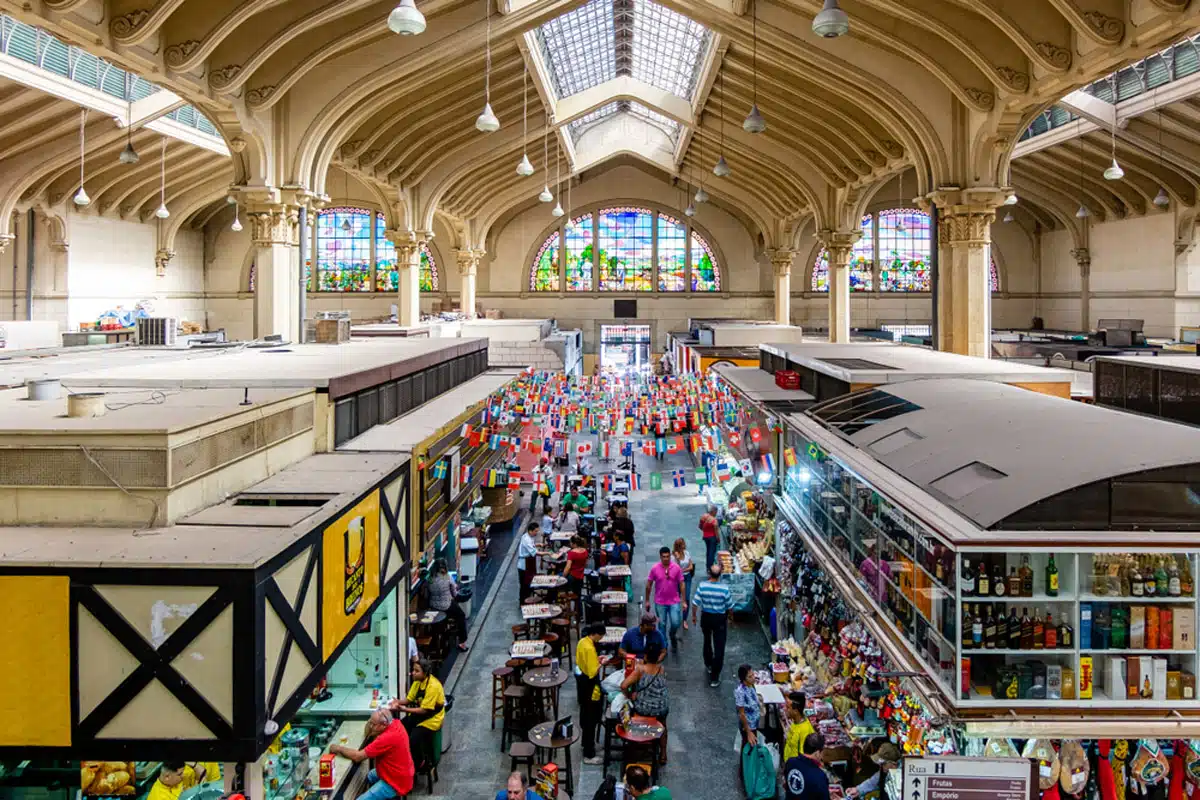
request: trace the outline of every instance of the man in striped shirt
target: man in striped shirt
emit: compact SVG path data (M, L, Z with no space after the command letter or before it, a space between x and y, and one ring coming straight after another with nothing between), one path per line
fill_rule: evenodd
M700 624L703 634L704 642L703 649L705 664L709 673L710 687L719 688L726 643L728 615L734 604L729 588L720 581L722 569L719 563L715 563L710 566L708 579L699 585L692 600L693 625L696 624L697 610L700 615Z

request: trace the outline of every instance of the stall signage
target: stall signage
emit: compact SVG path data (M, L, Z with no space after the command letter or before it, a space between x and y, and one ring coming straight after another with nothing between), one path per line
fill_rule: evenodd
M329 658L366 610L379 597L380 581L379 530L380 504L378 491L373 491L324 530L322 545L322 648L325 658Z
M903 800L1036 800L1039 794L1035 761L1028 759L997 759L954 757L926 757L922 758L904 758L902 762Z

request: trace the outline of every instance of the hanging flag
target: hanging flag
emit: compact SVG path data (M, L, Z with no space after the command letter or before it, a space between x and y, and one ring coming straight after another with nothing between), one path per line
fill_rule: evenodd
M545 486L545 480L541 472L538 471L534 473L533 487L535 494L540 494Z
M696 467L694 475L696 483L701 486L704 486L708 484L708 471L703 467Z
M632 440L626 440L621 443L621 456L629 457L633 455L634 444Z
M578 457L582 457L591 453L593 449L593 446L591 442L581 442L576 447L576 453Z
M488 444L489 449L496 450L501 446L502 442L506 437L496 434L489 435Z
M655 440L655 451L657 455L665 454L666 450L666 440L660 437Z
M610 441L606 439L602 444L601 449L601 457L604 459L610 459Z
M562 474L558 474L554 476L554 490L560 493L565 492L566 486L566 476Z
M735 431L731 431L728 436L729 444L733 447L738 447L741 442L741 436Z
M753 472L753 465L749 459L741 459L738 463L739 469L743 476L751 476Z
M460 469L460 479L461 483L466 484L470 482L473 476L473 468L469 465L463 465Z
M653 456L655 455L655 445L653 440L647 439L642 441L642 450L644 455Z
M441 459L434 464L431 471L434 478L438 480L444 480L447 474L447 463L445 459Z
M631 473L629 477L630 489L632 491L640 490L642 487L642 482L639 474L635 473Z
M775 461L772 453L765 453L762 460L766 471L773 475L775 474Z
M658 472L652 472L650 475L650 490L662 490L662 474Z
M756 425L748 431L750 438L752 442L757 443L761 441L762 435L760 430Z
M516 471L508 472L507 484L507 488L514 491L520 489L521 477L520 473Z
M676 469L672 471L673 485L677 488L682 487L686 485L684 469Z
M785 447L783 450L783 457L785 466L789 468L797 466L797 457L794 449L790 447Z
M717 480L720 482L724 482L730 480L732 476L728 465L723 461L717 466Z
M465 438L469 437L472 433L474 429L470 424L463 424L461 431L461 437Z
M683 439L679 436L675 436L667 443L667 453L680 453L683 449Z
M602 479L602 485L603 491L607 494L612 491L613 479L611 474L605 474Z
M488 488L495 488L499 486L501 482L500 479L500 473L494 469L488 469L485 476L484 482Z

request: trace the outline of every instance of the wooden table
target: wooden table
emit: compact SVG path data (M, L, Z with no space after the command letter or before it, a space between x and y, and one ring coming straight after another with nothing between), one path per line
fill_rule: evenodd
M531 604L521 606L522 617L529 625L532 638L541 638L534 635L541 631L541 622L561 616L563 608L556 604Z
M572 734L565 738L556 738L551 736L555 721L538 724L529 730L528 739L536 748L550 752L550 760L556 760L555 751L562 749L565 760L566 782L566 792L573 797L573 771L570 747L581 738L578 728L574 728Z
M534 690L536 694L541 696L544 708L547 693L549 697L549 704L552 709L553 719L557 719L559 712L559 689L569 680L570 671L562 668L556 670L551 666L526 671L522 676L522 683Z
M658 773L660 742L666 731L665 725L653 718L641 716L633 716L628 727L620 723L616 724L616 734L631 747L627 747L625 751L625 760L629 762L634 760L633 750L643 750L649 754L649 760L651 764L651 783L656 785Z
M592 597L593 601L601 605L627 605L629 601L629 594L623 591L612 590L595 593Z
M427 610L419 614L415 613L409 615L410 622L417 625L430 626L439 624L446 619L446 613L441 611Z
M550 653L550 645L543 640L538 639L536 640L517 640L510 648L510 657L518 659L533 659L545 657ZM527 645L527 647L518 647L521 645ZM534 647L534 645L540 645L540 647Z
M620 564L614 564L599 568L598 572L612 579L630 577L632 573L631 569L628 565Z

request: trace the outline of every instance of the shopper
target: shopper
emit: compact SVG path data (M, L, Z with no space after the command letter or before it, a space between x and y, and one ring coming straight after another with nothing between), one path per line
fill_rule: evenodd
M717 517L717 506L708 504L705 514L701 516L698 526L702 533L706 551L706 569L710 568L715 563L719 545L719 523Z
M632 765L627 768L625 775L625 786L628 795L639 800L672 800L672 795L667 788L652 784L650 774L642 767L638 765Z
M662 662L663 651L657 643L649 643L646 648L645 659L637 664L634 670L622 681L621 689L631 695L631 709L633 714L652 718L662 723L665 727L669 711L669 693ZM665 729L660 741L660 764L667 764L667 733Z
M359 800L390 800L408 795L412 790L415 773L415 765L410 749L410 738L408 730L402 722L395 720L387 709L380 708L374 712L367 723L365 733L374 739L361 750L338 744L331 745L329 749L332 754L346 758L357 764L369 758L374 761L375 768L368 772L367 781L370 788L363 794L359 796Z
M453 623L460 638L458 649L464 653L468 648L465 642L468 632L468 626L466 616L461 607L455 600L458 593L457 583L450 577L446 560L439 558L433 562L427 586L429 605L433 610L445 613L449 621Z
M537 545L537 540L541 532L541 526L536 522L532 522L527 527L518 544L517 563L519 579L519 599L522 604L532 591L531 586L532 579L536 573Z
M171 761L162 763L158 776L147 795L147 800L177 800L183 792L204 782L206 777L205 769L197 763L194 767L184 762L177 762Z
M666 644L665 639L658 627L658 617L652 612L645 612L641 617L638 626L627 630L622 639L618 652L619 659L623 662L627 655L632 655L638 658L644 658L648 647L652 643L657 644L659 653L665 656Z
M757 731L761 716L761 703L755 687L755 679L753 668L748 664L744 664L738 667L738 684L734 692L734 698L742 734L742 744L754 746L758 744Z
M856 786L847 789L846 795L851 798L862 797L881 788L889 771L898 767L901 757L899 750L895 744L885 741L871 757L872 761L879 766L879 771Z
M618 505L614 511L611 529L615 532L619 532L630 548L631 554L636 545L635 536L635 527L633 521L629 518L627 506L622 505Z
M649 606L653 589L654 606L659 622L660 632L669 637L672 646L677 645L677 633L682 621L682 616L687 610L687 601L683 595L684 585L682 570L671 560L671 550L665 546L660 549L660 562L649 571L646 581L645 602Z
M533 790L528 787L528 779L524 773L517 771L510 774L507 780L506 789L497 792L495 800L542 800Z
M570 502L564 501L561 511L557 520L557 529L563 533L577 533L580 519L579 513L575 511L576 506Z
M412 664L411 679L406 702L397 700L392 703L392 711L408 714L402 721L410 739L413 760L419 768L433 761L433 734L441 729L445 715L445 691L440 681L432 675L431 666L427 659L421 658Z
M597 645L606 633L604 623L594 623L585 627L578 643L575 656L575 671L577 695L579 699L582 736L583 762L589 765L599 765L603 760L596 756L596 740L602 713L602 694L599 671L600 667L597 649Z
M543 456L538 466L534 468L535 484L538 488L531 502L531 514L536 512L539 500L541 501L544 509L549 507L554 479L554 469L550 466L548 457ZM540 483L536 478L541 477Z
M692 598L692 588L695 571L695 564L688 550L684 538L678 537L673 544L672 553L672 559L680 568L683 574L685 590L683 594L684 598ZM683 629L688 631L688 624L685 613L683 621Z
M577 535L571 538L571 547L566 554L566 558L562 573L567 580L567 590L582 596L583 582L586 567L590 554L587 549L585 540Z
M822 753L825 745L823 735L815 732L806 737L802 753L786 760L783 768L785 793L786 800L829 800L830 796L828 776L823 767Z
M732 594L727 586L720 581L722 570L720 564L713 564L708 571L708 579L699 585L692 599L692 616L695 623L698 609L700 613L699 620L704 642L703 647L704 662L708 673L710 687L715 688L719 686L726 645L728 616L733 606Z
M554 508L547 503L543 508L542 516L540 522L540 531L542 535L550 535L554 530L555 519Z
M786 739L782 758L784 762L803 753L803 746L806 738L815 732L805 713L807 702L806 695L802 692L791 692L788 696L788 702L786 708L786 715L791 724Z

